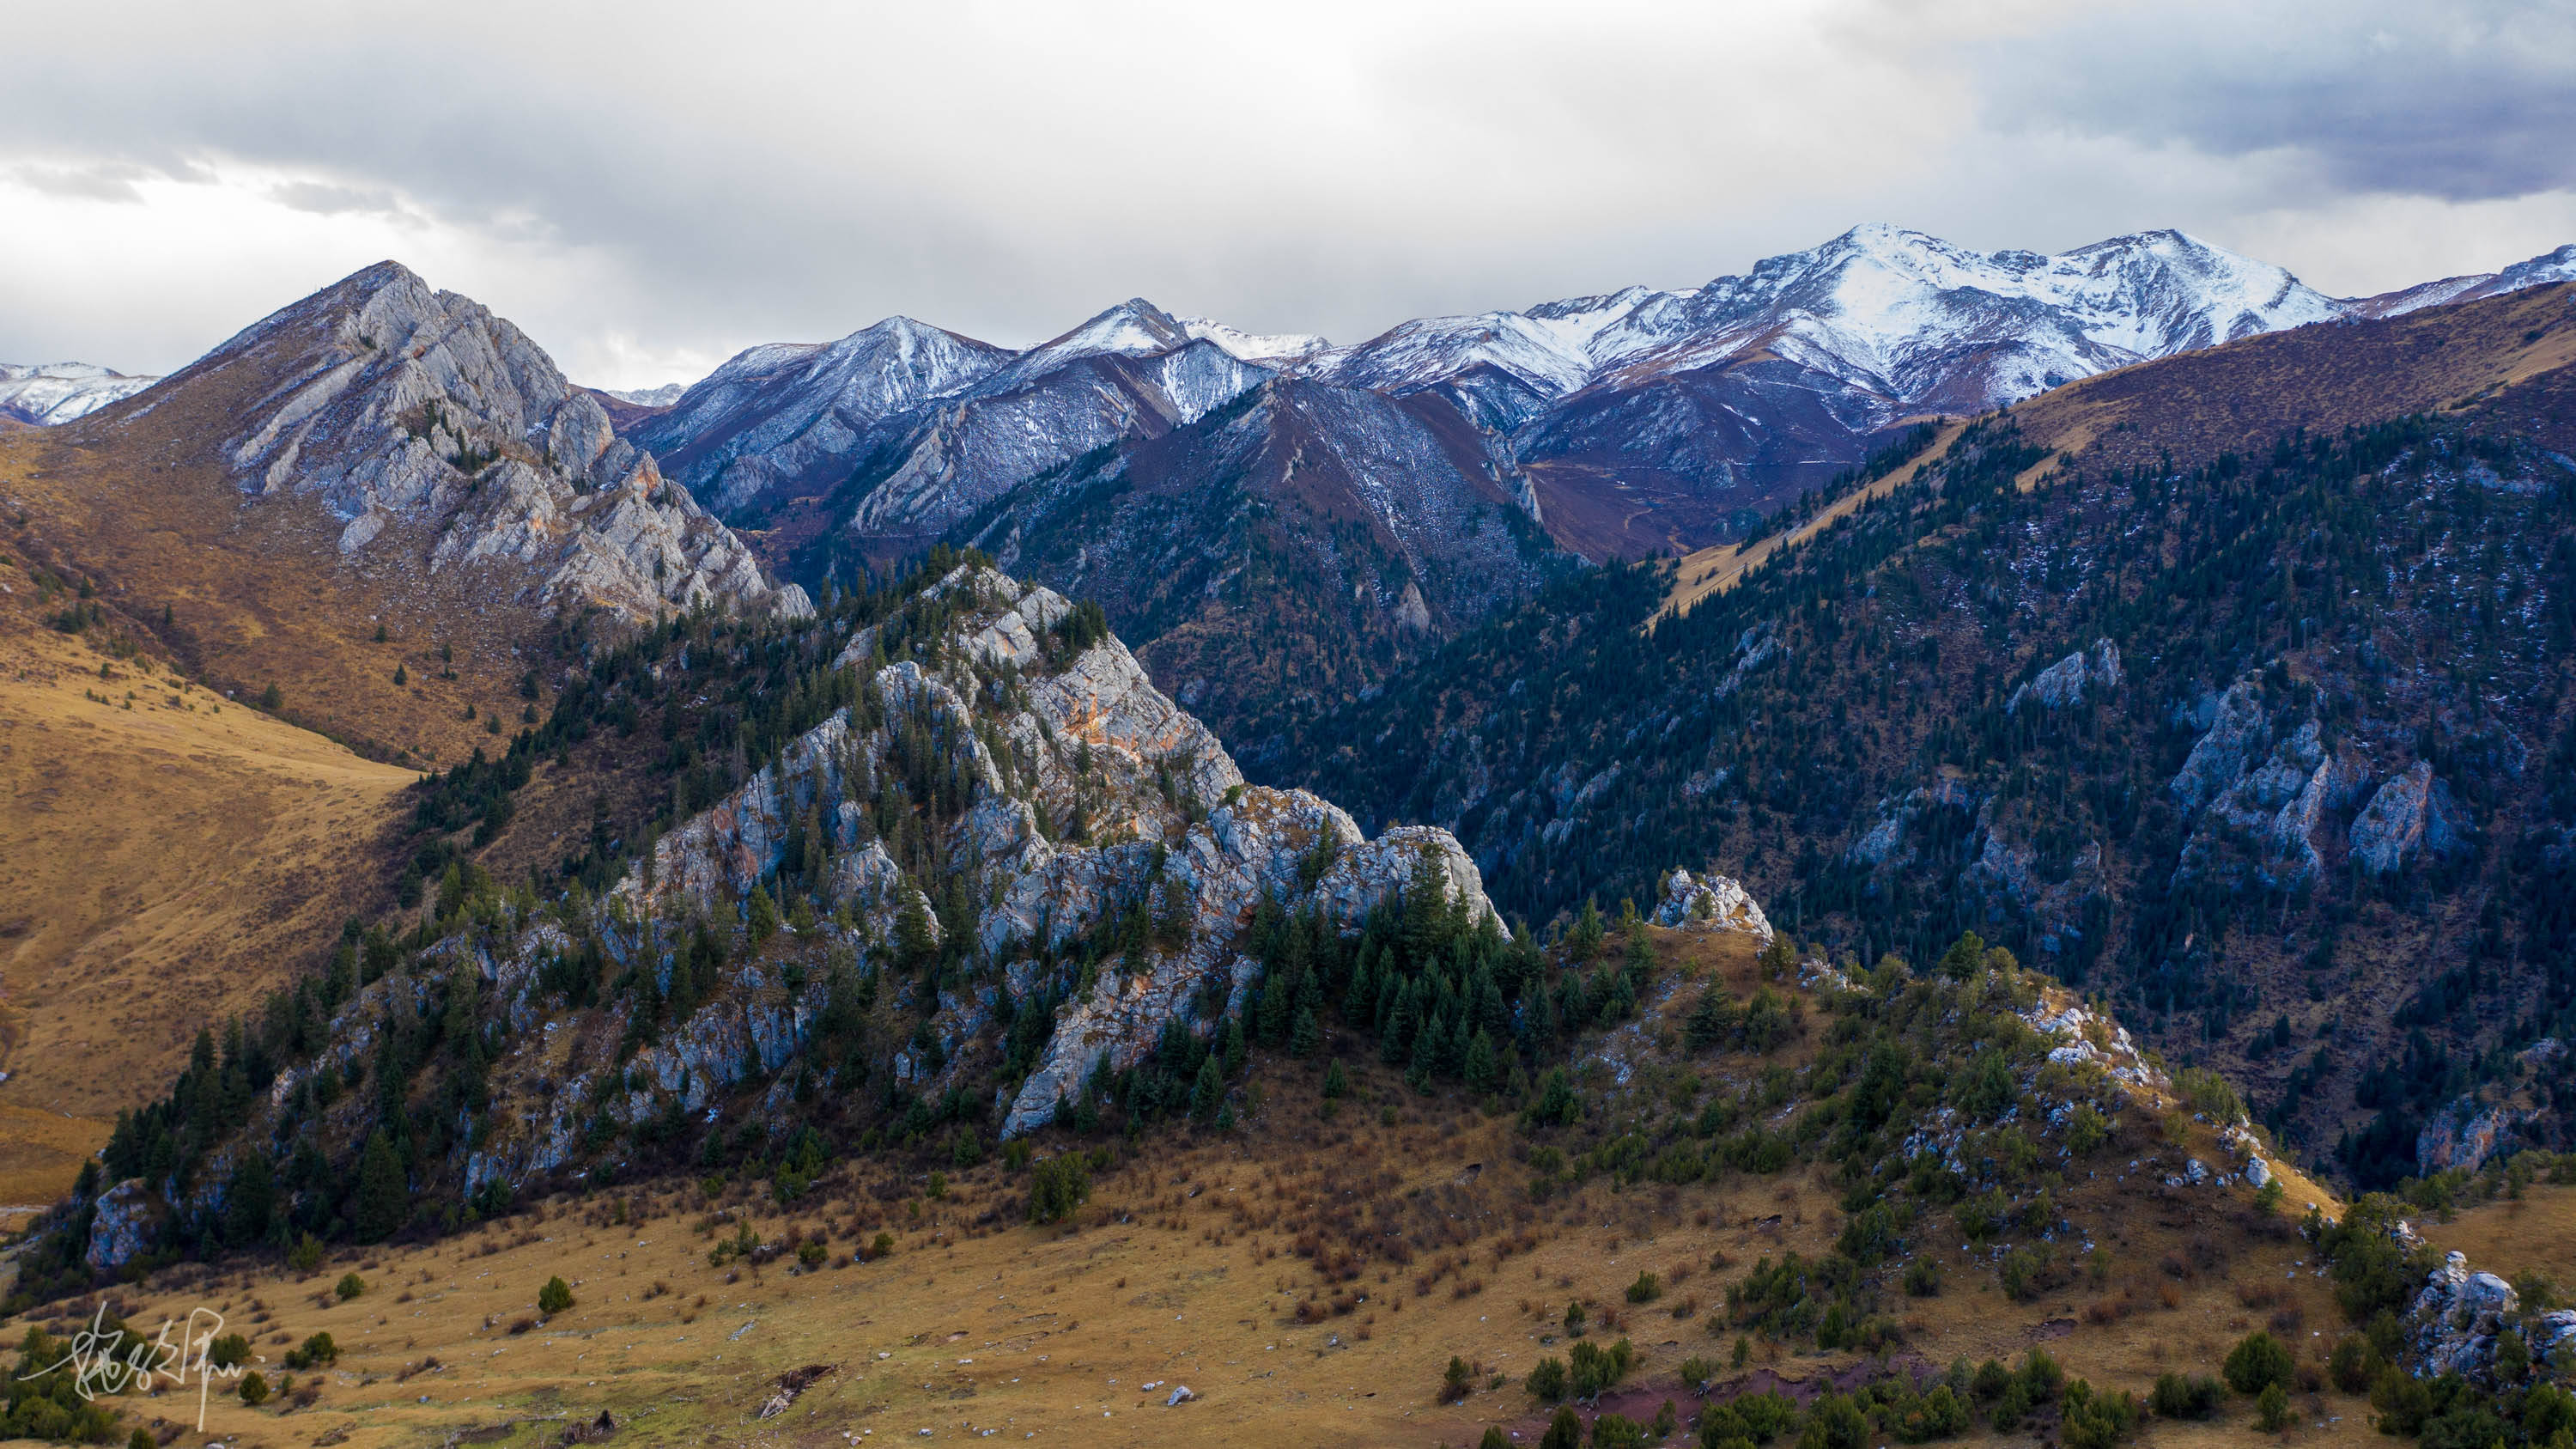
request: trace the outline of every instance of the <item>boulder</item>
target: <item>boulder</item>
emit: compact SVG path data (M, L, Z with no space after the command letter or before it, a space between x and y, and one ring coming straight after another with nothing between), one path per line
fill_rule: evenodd
M1767 945L1774 939L1774 931L1757 902L1735 879L1712 875L1695 880L1686 870L1677 869L1666 879L1664 896L1652 919L1659 926L1698 931L1733 931L1754 935Z

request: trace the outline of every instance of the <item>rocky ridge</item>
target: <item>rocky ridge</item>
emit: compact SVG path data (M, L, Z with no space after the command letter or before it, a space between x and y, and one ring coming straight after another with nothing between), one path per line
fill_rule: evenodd
M515 327L467 297L433 290L409 270L390 262L373 266L266 318L155 387L82 423L88 436L147 426L154 411L199 389L248 387L251 400L231 412L239 429L221 441L220 461L251 500L292 496L314 499L342 524L337 545L346 556L401 548L432 575L454 567L506 570L519 576L512 600L549 612L598 607L637 621L697 607L809 609L802 589L776 587L745 545L616 431L596 397L569 384L548 356Z
M1438 890L1466 920L1504 931L1472 862L1445 831L1399 826L1368 839L1346 813L1307 792L1250 787L1212 734L1157 690L1115 637L1080 638L1072 604L986 567L964 567L919 591L908 622L937 628L886 661L887 623L857 632L840 656L861 698L796 739L729 796L660 837L603 898L534 902L479 897L455 932L361 991L331 1019L319 1054L278 1074L232 1154L274 1151L299 1108L320 1112L325 1140L356 1141L375 1117L373 1102L316 1096L316 1082L358 1079L419 1022L466 1013L489 1052L490 1121L415 1170L420 1185L467 1194L614 1161L605 1145L669 1122L749 1110L774 1125L809 1095L895 1088L923 1101L989 1092L991 1129L1008 1137L1040 1127L1097 1072L1131 1066L1176 1026L1205 1037L1254 983L1259 969L1239 943L1258 912L1307 913L1348 934L1373 910L1417 890ZM193 1220L222 1211L229 1172L221 1161L197 1185L159 1184ZM825 1036L846 1049L853 994L896 1012L904 1026L860 1031L865 1047L822 1055ZM1006 1031L1034 1011L1049 1024L1024 1068L1008 1069ZM813 911L755 935L764 891L789 895ZM568 986L573 962L615 986ZM691 977L713 952L723 963L712 983Z

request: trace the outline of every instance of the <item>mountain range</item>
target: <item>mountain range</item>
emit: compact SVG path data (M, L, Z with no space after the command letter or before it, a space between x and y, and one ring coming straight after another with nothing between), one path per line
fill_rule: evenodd
M2576 252L2359 300L2167 231L2039 257L1869 226L1733 279L1407 324L1360 346L1248 333L1132 300L1027 350L892 319L832 345L753 348L672 400L579 388L514 324L387 261L272 314L173 375L64 421L0 431L0 1188L40 1209L0 1272L0 1310L28 1321L3 1428L99 1443L129 1431L46 1363L75 1324L246 1296L257 1330L208 1352L288 1355L222 1402L228 1443L290 1414L322 1444L767 1434L1121 1432L1145 1442L1576 1443L1796 1443L1815 1449L2006 1434L2103 1449L2252 1401L2260 1425L2362 1423L2434 1445L2544 1449L2576 1424L2576 1318L2544 1275L2576 1195Z

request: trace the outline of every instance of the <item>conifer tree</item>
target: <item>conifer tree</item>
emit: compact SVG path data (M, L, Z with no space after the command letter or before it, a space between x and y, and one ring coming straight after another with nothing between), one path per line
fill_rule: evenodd
M409 1191L399 1159L382 1126L370 1133L363 1151L352 1216L358 1241L371 1243L381 1240L402 1226L410 1212Z

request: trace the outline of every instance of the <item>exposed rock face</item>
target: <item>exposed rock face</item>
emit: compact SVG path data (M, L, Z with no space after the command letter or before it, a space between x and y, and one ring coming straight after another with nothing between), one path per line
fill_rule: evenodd
M2015 691L2007 705L2007 712L2018 710L2027 701L2036 701L2043 709L2060 710L2081 701L2088 684L2105 693L2117 689L2123 678L2117 646L2107 639L2097 639L2089 652L2078 651L2053 664Z
M2374 875L2384 875L2426 858L2446 858L2464 851L2474 830L2443 781L2433 775L2429 763L2420 761L2382 785L2354 821L2350 830L2351 852Z
M169 1210L141 1179L128 1179L104 1191L98 1199L84 1259L94 1273L113 1273L155 1245Z
M936 1101L982 1081L999 1093L989 1125L1005 1137L1039 1127L1101 1067L1120 1072L1150 1052L1172 1023L1205 1035L1254 982L1259 969L1238 943L1264 904L1356 933L1369 912L1424 888L1442 893L1468 921L1503 930L1474 864L1444 830L1399 826L1368 840L1347 814L1309 793L1249 787L1216 738L1156 689L1114 636L1074 645L1070 603L989 569L961 569L924 589L908 614L858 633L839 653L860 698L794 739L726 798L665 834L577 923L556 912L494 918L431 949L431 965L475 977L484 1011L508 1023L507 1042L491 1073L494 1125L443 1168L469 1190L570 1167L617 1129L696 1119L769 1080L767 1103L839 1082L851 1059L816 1060L810 1048L834 1000L825 978L928 1010L928 1020L886 1044L888 1076L905 1092ZM778 889L783 870L798 872L820 915L729 961L720 980L685 988L677 974L702 926L731 939L755 889ZM590 949L651 984L645 1000L689 1003L660 1024L633 1021L625 1002L567 1014L548 970ZM334 1025L327 1059L341 1063L364 1051L377 1021L443 1009L428 983L398 972L367 987ZM1050 1025L1017 1070L1002 1073L1000 1026L1036 1014ZM1154 923L1144 940L1105 948L1140 917ZM935 979L918 969L943 941L952 948ZM297 1091L297 1070L272 1088L273 1105Z
M742 542L660 474L651 457L617 437L597 398L568 384L549 358L513 326L466 297L434 290L399 264L381 263L268 317L147 393L100 414L93 427L136 421L195 387L237 386L247 376L262 390L241 412L242 428L222 444L222 460L252 496L308 495L344 522L342 552L417 548L428 572L469 566L509 571L515 600L555 611L597 606L636 620L701 606L804 609L803 592L776 590Z
M1911 862L1917 853L1908 836L1912 826L1928 811L1939 807L1973 811L1980 807L1974 792L1958 781L1943 776L1928 786L1915 788L1892 800L1881 801L1879 819L1846 849L1846 860L1879 868L1901 866Z
M1695 879L1685 870L1676 869L1665 881L1665 895L1652 917L1655 924L1667 927L1706 931L1736 931L1756 936L1768 945L1776 934L1756 901L1735 879L1713 875Z
M2516 1129L2535 1114L2508 1104L2482 1105L2474 1095L2455 1099L2433 1114L2418 1134L2416 1152L2418 1171L2423 1175L2454 1168L2474 1171L2499 1152L2514 1146Z
M2235 782L2243 774L2248 758L2268 731L2268 720L2256 685L2241 680L2229 688L2215 703L2215 714L2168 788L2186 811L2195 810Z

